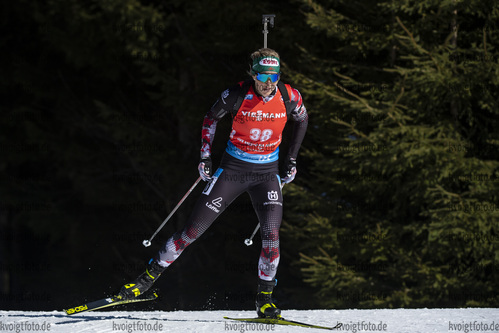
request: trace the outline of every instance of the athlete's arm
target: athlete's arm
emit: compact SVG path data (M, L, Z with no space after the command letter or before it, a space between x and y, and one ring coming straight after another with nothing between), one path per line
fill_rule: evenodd
M301 95L297 89L291 88L291 94L290 98L292 111L291 112L290 117L294 122L294 124L291 138L287 157L296 160L297 156L306 132L308 125L308 116L307 111L303 103Z
M211 155L211 148L213 143L218 121L224 117L227 113L231 113L240 91L240 85L238 84L224 91L210 109L205 116L202 127L202 135L201 158L209 158Z
M297 173L296 164L296 159L307 129L308 123L308 115L299 91L291 87L291 95L290 97L292 110L290 114L290 117L294 122L293 130L288 153L284 162L284 166L286 174L282 181L284 183L289 183L293 181Z

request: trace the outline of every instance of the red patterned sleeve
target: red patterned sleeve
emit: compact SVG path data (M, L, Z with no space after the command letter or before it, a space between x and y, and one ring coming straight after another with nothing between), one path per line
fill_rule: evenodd
M202 129L202 135L201 158L203 158L211 156L211 149L215 134L218 121L231 111L239 95L241 84L237 84L222 92L217 100L213 105L204 118Z
M288 153L288 157L295 159L297 158L299 150L303 141L308 125L308 116L307 111L303 103L301 95L297 89L291 88L291 93L292 93L290 97L292 109L291 113L291 117L294 121L293 131L290 144Z
M201 158L205 158L211 156L211 149L215 134L218 121L210 117L210 111L204 118L202 129L202 139L201 154Z

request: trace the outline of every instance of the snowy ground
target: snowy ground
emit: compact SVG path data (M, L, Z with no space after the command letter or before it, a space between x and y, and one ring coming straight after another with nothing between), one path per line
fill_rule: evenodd
M91 312L70 316L61 311L43 312L0 311L0 332L62 332L66 333L81 332L179 332L268 332L326 332L322 330L296 327L253 324L248 325L223 319L224 316L243 317L254 317L254 311L215 311L135 312L111 311ZM359 310L312 310L308 311L286 310L282 314L289 319L326 326L333 326L339 321L345 324L338 332L390 332L394 333L417 332L425 333L436 332L442 333L459 332L499 332L499 309L431 309Z

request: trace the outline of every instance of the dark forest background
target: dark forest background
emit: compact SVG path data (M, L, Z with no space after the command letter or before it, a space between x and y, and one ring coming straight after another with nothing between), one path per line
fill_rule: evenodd
M301 90L310 118L309 129L299 155L297 180L284 188L285 214L281 235L281 260L275 297L281 309L499 306L499 49L499 5L494 0L357 0L304 0L266 2L106 0L94 1L62 0L31 1L23 0L1 2L0 125L0 303L1 309L57 310L108 295L142 272L148 260L172 233L181 228L203 186L197 188L147 249L142 246L197 178L202 117L225 88L246 78L250 53L263 46L262 14L276 14L275 27L270 29L268 45L279 52L284 63L282 80ZM184 255L156 282L163 298L153 303L125 309L253 309L260 241L248 248L243 242L258 224L247 195L242 195ZM217 130L213 157L216 166L226 144L231 121L225 119Z

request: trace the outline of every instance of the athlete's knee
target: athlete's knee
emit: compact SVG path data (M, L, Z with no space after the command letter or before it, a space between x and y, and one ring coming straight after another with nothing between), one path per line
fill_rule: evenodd
M194 227L195 226L191 225L186 227L183 233L190 239L192 240L196 240L199 236L199 229Z

